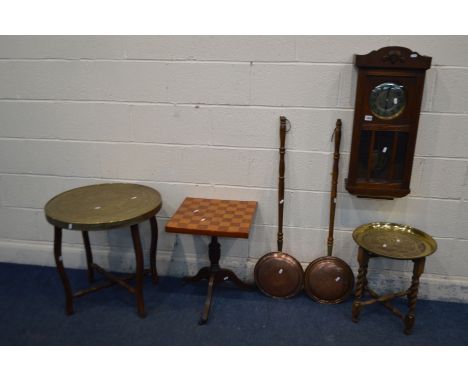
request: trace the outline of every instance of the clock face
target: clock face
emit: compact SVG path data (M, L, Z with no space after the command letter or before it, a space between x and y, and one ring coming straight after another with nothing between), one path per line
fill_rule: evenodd
M372 113L377 117L381 119L393 119L399 116L403 111L406 105L406 92L403 86L395 83L386 82L376 86L372 91L369 100Z

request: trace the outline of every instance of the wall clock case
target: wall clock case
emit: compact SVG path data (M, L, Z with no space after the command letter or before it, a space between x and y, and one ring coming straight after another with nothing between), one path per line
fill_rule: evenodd
M346 189L352 194L363 197L391 199L404 196L410 193L410 183L426 70L430 68L432 57L424 56L403 47L385 47L365 55L355 55L355 64L358 69L358 75L352 141L348 177L346 181Z

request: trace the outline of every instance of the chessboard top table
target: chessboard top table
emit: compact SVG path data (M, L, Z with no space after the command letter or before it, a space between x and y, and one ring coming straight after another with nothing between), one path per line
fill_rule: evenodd
M62 193L49 200L44 209L47 220L54 226L67 229L87 231L109 229L139 223L153 216L161 209L162 201L160 193L152 188L142 185L127 183L108 183L85 186L73 189Z
M228 200L197 198L187 197L167 224L165 228L167 232L229 237L242 238L248 238L250 229L257 206L257 201L250 201Z

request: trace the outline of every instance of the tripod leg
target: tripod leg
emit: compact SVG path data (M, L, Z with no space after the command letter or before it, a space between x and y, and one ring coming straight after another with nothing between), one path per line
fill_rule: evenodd
M208 317L211 307L213 293L215 281L215 276L213 273L210 277L208 287L208 291L206 299L203 313L201 318L199 322L200 325L206 324L208 320Z

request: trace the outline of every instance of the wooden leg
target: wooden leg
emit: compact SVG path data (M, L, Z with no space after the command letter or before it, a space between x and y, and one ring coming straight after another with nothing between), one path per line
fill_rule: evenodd
M415 309L416 305L419 286L419 280L424 270L425 258L421 258L419 259L413 260L414 264L412 282L407 296L408 298L408 304L409 310L404 320L405 330L404 328L404 333L408 335L411 334L412 329L414 325L415 319Z
M67 276L64 268L61 250L62 242L62 229L58 227L54 227L54 257L56 266L64 288L65 293L66 305L66 314L69 315L73 314L73 299L71 287Z
M209 280L211 273L211 268L209 267L203 267L198 271L196 275L192 276L187 276L183 278L186 283L192 283L197 282L204 279Z
M198 324L202 325L207 323L209 314L211 307L213 293L215 281L215 274L211 274L208 285L208 291L206 299L203 313L201 318Z
M159 282L159 278L157 273L156 262L156 255L158 240L158 227L156 218L154 216L150 218L151 231L151 235L150 258L150 263L151 275L153 284L157 284Z
M217 277L221 280L218 282L219 281L215 282L218 283L222 281L230 281L238 287L242 289L246 289L247 290L256 288L252 285L250 285L240 280L234 272L228 269L220 269L217 274Z
M136 281L135 292L136 296L138 313L141 318L147 317L146 314L144 304L143 291L144 269L144 265L143 254L140 237L139 233L138 224L136 224L131 226L131 230L134 247L136 262Z
M219 263L221 252L221 246L216 236L212 236L209 246L209 252L210 266L201 268L195 276L183 278L187 282L196 282L203 279L209 280L208 285L208 291L202 315L199 322L200 325L207 324L209 313L211 308L213 293L215 286L225 281L231 281L237 286L244 289L251 289L254 287L245 283L238 278L232 270L220 268Z
M209 246L209 253L210 265L211 269L215 271L219 269L219 263L221 252L221 246L218 241L218 239L216 236L212 236L211 239Z
M361 298L365 288L367 284L367 273L369 258L369 254L363 248L359 247L358 256L359 267L356 285L355 298L352 308L352 318L353 322L358 322L360 312L362 307L361 304Z
M82 234L85 248L86 256L88 278L88 280L90 284L94 282L94 273L92 265L93 263L93 259L89 238L89 236L87 231L82 231Z

